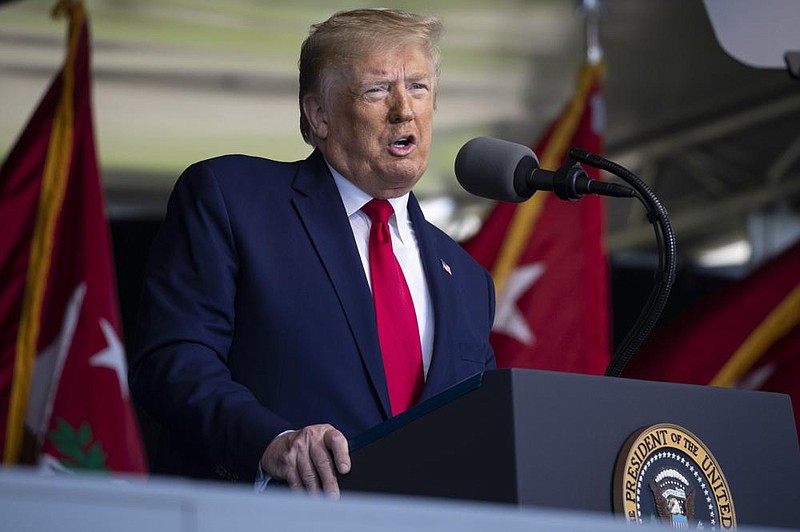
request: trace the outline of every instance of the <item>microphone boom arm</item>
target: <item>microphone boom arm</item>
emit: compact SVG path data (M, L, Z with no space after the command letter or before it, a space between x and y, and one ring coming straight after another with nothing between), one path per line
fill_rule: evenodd
M675 236L666 210L650 188L634 174L618 164L590 152L572 147L569 152L569 158L599 169L605 170L625 181L636 191L635 197L645 206L649 222L653 225L658 248L659 260L653 288L637 319L623 340L617 348L605 372L607 376L619 377L634 354L651 332L663 311L675 278L676 266L676 243Z

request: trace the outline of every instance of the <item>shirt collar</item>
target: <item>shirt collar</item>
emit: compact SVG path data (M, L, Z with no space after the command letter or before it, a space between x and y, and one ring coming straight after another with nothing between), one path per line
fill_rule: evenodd
M336 184L343 202L348 217L359 211L367 203L374 198L372 197L343 176L325 160ZM409 192L397 198L392 198L388 200L393 205L398 232L405 243L407 236L409 230L408 204Z

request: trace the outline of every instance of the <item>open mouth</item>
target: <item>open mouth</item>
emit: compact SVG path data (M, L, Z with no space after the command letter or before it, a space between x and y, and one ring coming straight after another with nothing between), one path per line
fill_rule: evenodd
M412 135L408 135L399 137L390 144L390 148L393 153L404 154L408 152L412 149L415 144L415 137Z

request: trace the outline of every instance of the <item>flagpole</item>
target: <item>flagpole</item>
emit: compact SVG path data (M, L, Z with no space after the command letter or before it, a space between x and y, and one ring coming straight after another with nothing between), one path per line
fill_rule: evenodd
M600 5L600 0L579 0L579 11L583 12L584 16L585 33L586 55L587 62L591 65L596 65L602 61L604 53L600 43L599 28L599 22L601 6Z
M79 36L85 16L84 4L78 0L61 0L51 9L53 19L65 15L69 16L68 43L66 56L61 72L61 92L48 144L40 197L35 224L17 339L16 354L7 423L3 460L7 464L17 463L22 451L24 424L32 380L47 278L50 266L56 222L64 198L73 149L74 107L73 102L74 72Z

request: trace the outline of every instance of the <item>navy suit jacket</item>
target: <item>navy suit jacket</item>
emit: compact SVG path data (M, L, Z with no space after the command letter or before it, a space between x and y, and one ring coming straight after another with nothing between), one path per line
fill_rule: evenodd
M391 414L370 291L340 195L321 154L316 151L305 161L286 163L238 155L220 157L191 165L180 177L171 196L167 214L152 249L143 294L136 353L130 368L130 387L138 402L162 425L154 472L252 481L261 456L268 443L281 432L311 424L330 423L350 438L387 419ZM421 401L473 374L494 367L494 355L488 341L494 310L494 291L491 277L445 234L426 221L412 193L408 206L434 308L435 331L433 354Z

